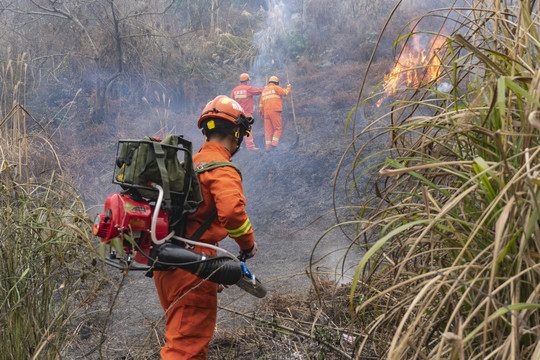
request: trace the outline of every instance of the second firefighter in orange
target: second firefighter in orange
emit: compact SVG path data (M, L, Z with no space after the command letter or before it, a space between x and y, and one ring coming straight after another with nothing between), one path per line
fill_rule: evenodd
M263 91L261 97L259 108L260 112L264 119L265 125L265 138L266 150L277 147L282 131L282 121L281 117L283 98L289 94L291 90L291 85L288 83L286 90L279 86L279 79L275 76L271 76L268 85Z

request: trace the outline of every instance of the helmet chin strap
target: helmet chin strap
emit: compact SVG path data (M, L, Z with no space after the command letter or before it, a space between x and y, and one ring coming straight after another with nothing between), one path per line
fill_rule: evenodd
M234 136L236 137L236 145L237 145L235 150L232 154L236 153L240 147L241 144L245 135L249 135L251 131L252 125L254 123L254 119L251 117L247 117L242 114L240 114L235 122L238 126L238 128L235 132Z
M235 154L239 149L245 135L244 133L240 131L236 131L234 136L236 140L236 148L231 152L231 156Z

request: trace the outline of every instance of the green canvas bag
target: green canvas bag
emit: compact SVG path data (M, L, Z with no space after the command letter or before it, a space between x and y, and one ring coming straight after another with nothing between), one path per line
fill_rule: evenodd
M202 202L202 198L199 181L193 168L192 153L192 143L177 135L169 135L163 141L147 136L140 140L120 140L113 182L119 184L125 189L130 189L135 191L144 198L150 200L156 200L158 196L158 191L152 188L148 183L153 182L163 187L165 208L170 207L172 197L177 196L184 201L183 209L189 213L194 212ZM178 152L183 152L183 161L179 160Z

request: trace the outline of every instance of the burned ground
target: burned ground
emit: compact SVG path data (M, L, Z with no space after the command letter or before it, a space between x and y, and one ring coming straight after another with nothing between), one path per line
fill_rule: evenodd
M310 273L313 269L316 278L325 277L323 291L343 294L347 293L340 286L350 281L341 276L342 271L349 275L360 254L352 251L344 265L342 259L350 243L344 233L336 229L322 236L336 221L333 210L334 199L340 207L347 203L343 183L334 190L334 181L337 167L347 147L345 128L349 112L356 104L355 95L348 89L334 94L341 98L347 93L347 101L338 108L316 103L317 95L306 100L307 94L317 94L318 83L301 79L293 84L296 123L295 127L290 99L285 99L283 117L284 131L278 148L265 152L262 125L259 118L254 127L255 142L260 151L241 150L233 159L243 172L243 183L247 204L246 209L252 222L259 247L259 251L255 258L248 261L248 266L268 287L268 297L260 301L234 286L220 294L220 307L215 339L211 342L210 359L277 359L295 359L295 346L319 347L317 351L327 351L326 358L339 358L339 354L320 344L321 336L338 336L325 331L309 340L300 335L290 337L284 331L264 323L279 313L298 312L305 323L313 322L317 328L320 320L313 317L317 303ZM164 323L162 310L152 281L139 273L129 273L122 283L122 275L116 271L108 269L112 281L107 287L111 293L91 308L102 315L93 317L92 324L84 327L84 333L101 330L106 317L103 313L113 304L113 308L103 340L102 351L117 358L158 358L157 351L163 342ZM200 134L191 127L186 137L194 140L194 148L198 148L202 143ZM346 313L346 298L334 298L332 308ZM232 240L226 239L221 243L224 248L235 253L239 250ZM122 286L116 301L112 295L120 282ZM89 348L87 358L96 358L98 352ZM325 339L332 344L338 344L344 339ZM360 68L348 77L361 77ZM324 86L337 86L340 81L336 80ZM337 321L329 313L325 321ZM276 352L284 353L283 357L276 357ZM248 319L252 316L260 320Z

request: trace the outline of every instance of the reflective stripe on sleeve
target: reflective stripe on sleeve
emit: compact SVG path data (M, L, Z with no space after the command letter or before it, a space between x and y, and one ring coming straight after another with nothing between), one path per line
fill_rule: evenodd
M251 228L251 226L249 218L244 222L244 224L237 228L232 230L226 229L230 237L235 238L239 237L248 233Z

